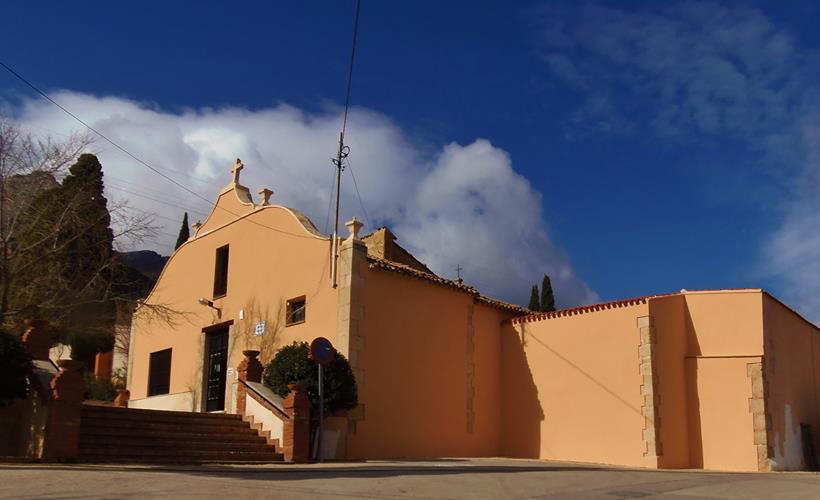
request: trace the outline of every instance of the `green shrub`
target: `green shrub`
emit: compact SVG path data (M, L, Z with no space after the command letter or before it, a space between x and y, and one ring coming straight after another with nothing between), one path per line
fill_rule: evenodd
M293 383L305 383L306 391L312 402L312 418L318 418L318 374L317 365L310 356L310 348L306 342L295 342L278 351L265 370L263 383L283 398L290 392L286 384ZM337 352L335 360L323 368L325 414L329 415L356 407L358 403L356 381L349 363L344 356Z
M29 388L29 378L32 374L33 367L31 357L21 342L15 337L0 330L0 407L4 407L16 399L22 399L27 396Z

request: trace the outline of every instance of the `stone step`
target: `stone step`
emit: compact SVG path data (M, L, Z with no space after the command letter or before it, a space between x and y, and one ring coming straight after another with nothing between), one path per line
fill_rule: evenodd
M191 417L202 418L217 420L235 420L242 421L242 417L236 414L224 413L189 412L131 408L126 408L110 406L92 405L83 405L82 410L84 414L128 415L135 417L143 416L148 417L165 417L170 415L181 418Z
M259 435L231 435L221 434L217 435L207 434L173 433L162 436L133 434L125 435L115 433L103 434L94 434L80 433L80 445L109 445L114 442L119 447L136 446L140 447L145 446L167 447L186 446L191 443L211 443L226 444L238 449L244 449L248 446L263 445L268 445L267 439Z
M95 442L81 441L79 447L80 454L111 455L127 455L131 454L150 455L175 455L201 451L222 451L230 453L239 452L276 452L276 448L264 442L260 443L246 443L207 441L188 441L162 442L152 441L139 443L135 442L126 443L116 442L116 446L112 446L110 442Z
M83 449L78 457L79 461L87 463L196 463L208 462L229 463L235 462L240 463L257 462L266 463L283 461L283 453L264 451L260 452L256 451L247 452L241 451L228 452L224 451L211 451L197 450L185 452L155 454L157 453L144 453L140 451L116 454L106 453L100 453L100 448Z
M114 442L127 442L131 440L164 440L168 441L189 440L206 440L240 442L266 442L266 438L253 429L239 429L232 432L201 432L189 429L178 431L171 431L151 429L145 429L125 428L117 426L97 426L91 427L81 426L80 439L85 442L97 441Z
M192 424L215 425L227 427L234 426L242 426L245 424L239 415L224 415L217 418L213 415L197 413L167 412L162 412L148 413L127 411L99 411L91 410L84 410L81 417L96 420L104 420L110 422L161 422L179 424Z
M81 432L93 433L95 428L108 431L115 429L127 429L145 431L187 432L200 433L224 433L253 434L257 432L244 423L226 425L219 423L214 424L188 423L175 421L113 420L99 417L91 418L84 416L81 420Z
M255 462L268 463L283 460L283 455L239 415L229 414L216 414L135 409L85 405L82 411L80 427L79 460L83 462L134 463L176 463L231 462L242 463Z

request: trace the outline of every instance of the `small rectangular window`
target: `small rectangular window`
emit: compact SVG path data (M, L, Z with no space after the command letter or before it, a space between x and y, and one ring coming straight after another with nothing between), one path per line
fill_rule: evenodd
M305 322L306 304L306 300L305 296L298 297L288 300L286 304L286 326Z
M160 395L169 393L170 379L170 371L172 348L151 353L149 363L148 392L148 396Z
M226 245L216 250L213 294L214 298L226 295L227 291L228 268L229 254L229 246Z

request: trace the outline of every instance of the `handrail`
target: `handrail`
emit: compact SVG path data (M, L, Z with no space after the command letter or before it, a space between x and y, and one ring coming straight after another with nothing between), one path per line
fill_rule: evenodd
M245 381L240 379L239 382L243 384L247 389L247 394L265 408L273 413L282 420L291 420L284 408L283 399L266 386L258 382Z

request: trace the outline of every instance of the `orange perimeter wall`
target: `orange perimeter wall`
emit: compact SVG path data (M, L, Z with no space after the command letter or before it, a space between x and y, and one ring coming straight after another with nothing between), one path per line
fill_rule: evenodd
M690 467L720 470L757 471L757 450L754 443L753 417L749 401L752 396L752 382L748 370L749 366L760 362L763 354L762 295L760 290L715 292L689 292L685 293L685 307L682 318L687 327L686 376L685 392L687 396L689 457ZM661 381L663 398L676 390L672 384L665 385Z
M642 377L639 371L640 330L637 326L637 317L648 316L648 305L644 303L586 313L508 325L502 330L503 404L502 453L507 456L655 467L657 463L654 458L644 456L645 446L643 440L644 418L642 414L643 396L641 392Z
M501 384L499 324L509 315L503 311L475 302L471 294L387 271L367 268L364 275L364 316L359 330L365 336L358 364L364 371L364 380L359 380L359 399L363 419L356 421L356 431L347 435L347 458L375 458L471 456L496 456L500 452Z
M815 450L820 450L820 406L818 390L820 384L820 331L771 297L764 295L763 307L766 359L765 365L767 401L766 408L769 415L770 427L768 434L769 445L772 449L772 467L776 470L799 470L805 468L804 455L800 424L810 424Z

